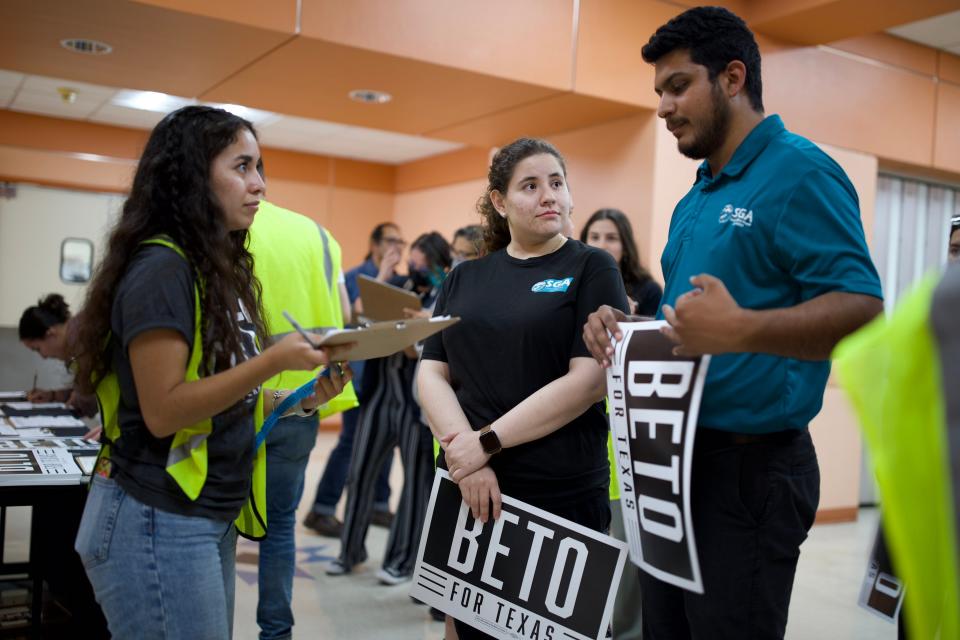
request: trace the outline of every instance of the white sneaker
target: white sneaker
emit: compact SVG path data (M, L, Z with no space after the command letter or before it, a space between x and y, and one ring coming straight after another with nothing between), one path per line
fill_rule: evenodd
M398 585L411 580L412 576L408 574L401 575L392 569L386 568L381 568L376 572L376 576L382 585Z

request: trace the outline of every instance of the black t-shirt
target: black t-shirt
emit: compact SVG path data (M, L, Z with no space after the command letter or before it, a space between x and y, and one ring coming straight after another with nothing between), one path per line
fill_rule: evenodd
M208 469L206 481L198 498L192 502L166 470L166 463L173 436L157 439L148 431L141 413L128 352L129 343L137 336L149 330L170 329L179 332L192 349L194 337L194 276L188 262L168 247L149 245L140 248L120 282L113 304L111 320L112 338L111 342L113 370L117 373L121 396L118 416L121 436L111 450L113 476L122 487L139 501L163 510L190 516L199 516L229 521L236 518L250 492L255 437L254 412L258 390L253 390L237 404L212 418L212 432L207 440ZM243 332L243 347L248 358L256 353L255 330L246 314L238 321Z
M662 288L654 279L649 279L641 283L636 283L628 288L627 295L637 303L636 315L655 317L658 313L662 295Z
M590 356L581 336L587 316L604 303L627 311L627 302L619 270L609 254L569 239L560 249L548 255L522 260L510 257L504 249L458 266L446 278L436 303L435 315L459 316L461 322L426 340L422 358L448 362L453 390L473 430L491 423L547 384L568 373L570 358ZM590 495L605 495L609 481L609 467L606 450L607 425L603 403L598 403L563 427L538 440L507 449L492 457L490 463L503 493L546 507Z

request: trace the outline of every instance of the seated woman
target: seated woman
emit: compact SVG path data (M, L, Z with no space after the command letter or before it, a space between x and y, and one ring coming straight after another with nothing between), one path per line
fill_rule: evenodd
M72 345L75 334L69 306L60 294L52 293L39 300L37 305L29 307L22 314L19 323L19 339L27 348L45 358L52 358L63 361L69 370L73 362ZM32 389L27 395L28 401L37 403L50 402L63 402L82 416L90 417L97 413L96 396L79 394L71 386L59 389Z
M605 373L589 355L581 334L587 315L601 303L626 311L627 300L617 266L609 254L563 236L562 230L572 206L564 159L553 145L539 139L520 139L500 149L492 160L487 190L477 206L485 222L486 256L457 266L445 280L434 313L461 317L461 322L426 340L418 380L419 395L430 425L444 449L439 465L449 469L474 517L483 521L500 516L501 492L600 532L608 529L611 515L608 498L609 469L606 450L607 426L602 401L606 391ZM463 622L455 622L461 640L489 637Z

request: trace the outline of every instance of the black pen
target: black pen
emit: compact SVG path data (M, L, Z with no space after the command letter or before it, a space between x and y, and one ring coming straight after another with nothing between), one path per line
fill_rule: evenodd
M305 330L287 311L283 311L282 314L294 328L304 339L309 344L315 349L321 349L321 345L314 342ZM319 374L322 377L330 377L330 369L329 364L324 371ZM335 363L341 376L343 374L343 370L339 363Z

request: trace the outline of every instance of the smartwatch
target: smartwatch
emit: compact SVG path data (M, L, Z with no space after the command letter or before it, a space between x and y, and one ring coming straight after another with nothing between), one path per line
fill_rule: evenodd
M502 450L502 446L500 440L495 431L492 430L491 425L487 425L480 430L479 441L484 452L489 455L494 455L498 453Z

